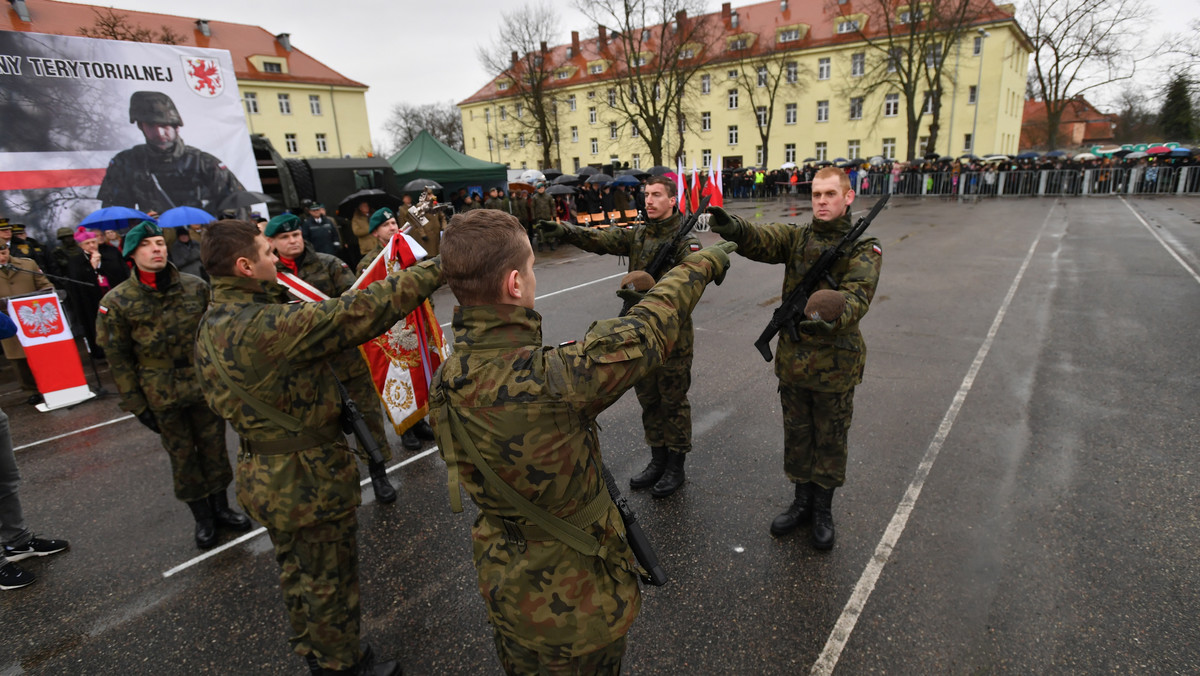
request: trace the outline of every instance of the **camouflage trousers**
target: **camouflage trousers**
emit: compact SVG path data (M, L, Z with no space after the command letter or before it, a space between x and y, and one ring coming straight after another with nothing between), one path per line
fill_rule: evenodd
M233 478L225 437L225 421L203 403L154 411L161 433L161 442L169 457L171 463L175 497L188 503L225 490Z
M351 398L355 401L363 415L367 425L379 446L385 463L392 459L391 447L387 436L385 424L385 415L382 409L382 402L369 373L344 381ZM358 445L356 439L355 448Z
M337 521L322 523L295 531L282 531L268 528L280 569L280 581L293 635L289 639L295 652L303 656L313 653L322 667L332 670L348 669L360 660L360 607L356 534L357 517L353 515Z
M555 657L528 649L509 639L499 632L495 631L494 638L499 658L506 673L512 676L520 675L555 676L591 676L616 675L620 673L622 660L626 645L626 640L624 636L604 647L587 654L571 658Z
M635 391L642 410L642 418L646 442L651 447L667 447L671 452L684 453L690 452L692 427L690 403L687 396L691 381L692 352L683 355L670 357L661 367L645 377L635 385Z
M785 474L794 483L813 482L825 488L835 488L844 485L847 459L847 439L852 417L854 388L841 392L822 392L780 385L779 389L783 411L785 452L784 457Z

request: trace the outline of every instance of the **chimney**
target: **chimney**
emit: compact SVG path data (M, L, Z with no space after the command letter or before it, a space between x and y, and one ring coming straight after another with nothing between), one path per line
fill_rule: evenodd
M686 10L679 10L675 16L675 26L676 30L683 29L687 18L687 14Z
M731 17L731 2L724 2L722 5L722 17L726 24L730 23Z
M572 31L571 35L572 55L578 55L580 52L580 39L578 31Z
M31 20L27 5L26 5L25 0L10 0L10 2L19 19L24 22L30 22Z
M292 47L290 41L290 33L281 33L275 36L280 45L287 51L292 51Z
M511 51L511 64L513 68L517 67L519 60L519 56L517 51Z
M204 19L197 19L195 22L198 31L203 35L207 37L211 37L211 31L208 20Z
M607 47L607 30L605 26L599 24L598 29L598 48L602 50Z
M541 53L545 54L548 50L547 42L543 41L541 42L540 43L540 47Z

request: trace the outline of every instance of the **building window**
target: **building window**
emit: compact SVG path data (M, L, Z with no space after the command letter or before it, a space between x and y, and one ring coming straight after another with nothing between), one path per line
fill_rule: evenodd
M576 97L573 93L567 97L568 106L570 111L576 111L577 107Z
M309 95L310 113L314 116L322 116L322 111L321 100L319 95Z
M607 90L608 102L609 107L615 107L617 99L617 93L615 89L611 88Z
M631 123L630 127L631 137L634 138L640 138L640 132L636 124ZM686 120L682 118L680 120L681 133L686 130Z
M975 36L973 44L973 56L979 56L982 52L983 36Z
M789 143L785 144L784 151L784 158L785 162L790 162L794 163L796 160L796 143Z
M899 47L894 47L889 50L889 53L887 65L887 72L891 73L897 71L903 55L903 48Z
M590 138L590 144L591 154L594 155L598 154L598 138Z
M798 62L786 62L785 71L785 76L787 84L795 84L798 80Z
M860 140L850 140L848 143L848 159L856 159L860 158L860 154L861 144Z
M826 80L830 79L831 67L831 59L828 57L818 59L818 80Z
M900 12L899 17L899 23L903 24L907 24L921 21L923 17L923 13L921 9L919 9L912 11L908 11L908 10Z
M682 166L687 166L687 157L686 152L680 152L678 164Z
M922 109L922 114L932 114L933 110L933 104L934 98L931 92L925 90L924 95L924 101Z
M737 38L730 41L729 46L730 51L738 51L748 49L749 43L746 38Z
M757 122L759 127L767 127L767 110L766 106L756 106L756 112Z
M887 159L895 159L896 147L896 139L893 137L883 139L883 156Z
M290 95L286 93L281 93L277 95L280 113L284 115L291 115Z
M862 119L863 97L853 97L850 99L849 110L849 118L852 120L858 120Z
M701 154L702 167L707 168L711 166L712 160L712 154L710 149L702 149Z
M525 141L524 132L519 132L517 139L519 148L525 148Z
M858 53L852 54L851 61L851 75L854 77L860 77L864 75L865 71L865 53Z
M817 101L817 122L827 122L829 118L829 100Z
M782 43L799 40L799 29L789 29L779 32L778 42Z
M282 73L283 71L281 62L265 61L263 63L263 72L268 73Z
M728 142L730 145L734 145L738 144L738 125L730 125L728 128Z
M763 148L761 145L756 145L756 164L762 165L764 161Z
M609 122L609 138L612 140L616 140L618 137L617 122Z
M589 91L587 94L587 98L590 100L595 98L595 91Z
M507 134L502 134L502 145L504 149L510 149L510 142Z
M885 117L894 117L898 115L899 105L899 93L891 93L885 95L884 114Z
M488 148L490 154L494 149L494 140L493 138L489 136L488 139Z
M789 103L785 105L785 124L790 125L796 124L797 120L797 103Z
M635 60L635 66L638 67L644 66L646 63L646 57L643 55L638 55Z
M928 135L924 136L920 136L918 140L916 151L920 154L924 154L929 144L929 136Z
M284 133L286 152L293 154L298 153L298 143L296 134L292 133Z
M589 124L597 124L597 116L596 107L593 106L588 108L588 114Z
M680 51L680 60L687 60L693 58L695 55L695 50L691 48L687 48Z
M706 74L701 76L701 94L709 94L711 91L711 75Z
M254 92L245 92L243 96L245 107L248 114L258 114L259 112L257 94Z
M658 83L656 83L653 88L653 99L657 101L661 99L661 85Z
M515 103L515 108L516 118L523 118L523 103Z
M837 34L843 34L855 32L859 30L859 22L856 20L844 20L837 23Z
M571 126L570 130L571 134L571 142L573 143L578 142L579 138L578 127L576 126Z
M757 87L763 87L767 86L768 80L768 69L764 64L757 67L756 73L757 77Z
M701 112L701 131L706 132L711 130L711 112Z
M500 91L504 91L508 89L509 87L509 83L507 82L500 82L498 83L497 84L497 90Z
M738 89L731 89L728 93L728 109L738 109Z
M738 78L738 70L727 70L727 79L733 80Z
M328 149L326 135L325 133L318 133L315 135L316 139L316 145L318 153L327 153Z
M602 73L604 69L602 64L594 64L589 66L589 74L595 75Z
M926 55L925 62L927 68L933 69L941 57L941 44L933 44L930 48L926 50Z
M977 99L978 89L976 85L970 85L968 92L968 104L977 104Z
M533 133L535 134L534 139L535 144L540 146L543 142L541 131L538 130Z
M568 79L570 75L570 71L558 71L555 75L557 80L563 80Z
M490 109L485 109L485 123L490 124L491 120L491 118Z
M816 142L815 147L815 157L817 161L822 161L827 159L827 143L822 141L823 142Z
M506 106L502 105L499 108L499 116L500 120L507 120L507 115Z
M632 156L631 168L636 169L641 169L640 162L640 154L634 153Z
M964 136L963 152L973 152L973 135L970 133L966 133Z

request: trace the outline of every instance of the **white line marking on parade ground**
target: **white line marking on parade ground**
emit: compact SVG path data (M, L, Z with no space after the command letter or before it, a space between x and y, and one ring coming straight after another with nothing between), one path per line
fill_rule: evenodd
M1197 283L1200 283L1200 275L1180 256L1171 248L1168 244L1142 217L1122 196L1120 198L1122 202L1134 215L1138 220L1173 258L1188 272Z
M535 297L535 301L544 299L556 295L585 287L590 285L620 277L627 273L619 273L587 282ZM450 326L451 322L439 325L443 328Z
M222 552L237 546L266 532L265 527L260 527L220 546L206 552L164 572L161 576L168 578ZM438 447L434 446L429 449L408 458L387 469L389 474L399 468L412 463L438 451ZM364 487L371 482L369 478L360 481L360 487Z
M903 531L919 497L926 479L944 443L988 353L1004 317L1054 211L1052 206L1018 271L990 327L988 332L924 456L882 537L851 595L810 673L814 675L828 676L833 673L839 658L869 598Z
M67 437L87 431L126 420L132 419L136 416L130 414L121 417L62 434L22 445L14 448L14 452Z

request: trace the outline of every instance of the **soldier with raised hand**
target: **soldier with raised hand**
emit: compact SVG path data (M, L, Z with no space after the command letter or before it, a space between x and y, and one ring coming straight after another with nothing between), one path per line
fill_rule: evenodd
M276 268L278 272L290 272L331 298L338 297L350 289L356 278L345 263L335 256L318 252L302 237L303 227L297 215L287 213L271 218L264 231L278 257ZM387 504L395 502L398 496L387 475L386 462L391 460L391 449L387 439L379 395L373 383L365 360L357 348L352 348L330 361L339 377L362 412L369 428L380 448L383 462L376 463L366 456L372 488L378 501Z
M356 511L361 501L357 466L339 422L342 406L329 360L381 334L423 302L441 283L441 266L437 260L424 261L343 296L321 302L289 303L287 293L276 281L276 260L269 241L253 223L226 219L208 227L202 246L202 260L213 281L213 300L198 329L196 353L205 398L212 409L229 421L242 439L236 470L239 501L251 516L266 527L274 545L284 599L293 633L293 650L306 658L313 673L396 674L396 662L375 665L373 650L361 647Z
M546 185L544 181L536 183L536 191L531 200L531 218L533 223L556 220L556 211L553 196L546 193ZM557 248L557 239L550 239L547 243L553 251ZM542 250L544 236L538 235L538 250Z
M876 292L882 261L882 251L876 238L864 237L855 242L831 271L835 286L814 292L803 312L810 318L797 324L799 340L793 340L788 330L781 330L775 362L784 419L784 469L788 479L796 485L794 502L771 522L770 533L780 537L811 521L811 542L815 548L825 550L833 547L836 535L830 507L835 489L844 484L847 455L847 438L852 416L854 388L862 379L867 347L858 326ZM790 224L754 225L717 207L709 207L711 230L738 244L738 252L752 260L786 265L782 295L786 299L825 249L835 246L852 227L849 208L856 196L844 171L828 166L817 172L812 181L813 222L800 227Z
M672 495L685 481L684 461L692 448L692 426L690 404L687 394L690 387L694 337L692 323L689 315L681 328L679 342L670 357L654 375L639 382L635 389L641 407L645 439L651 451L651 459L644 470L630 479L630 486L635 489L650 488L652 496L660 498ZM590 252L628 257L630 274L622 282L622 287L632 282L640 292L654 282L645 271L661 247L670 245L680 226L680 215L676 209L676 186L671 180L655 176L645 182L647 223L633 228L611 228L604 230L578 227L570 224L544 222L539 225L546 233ZM700 247L699 240L691 236L674 251L671 263L677 264Z
M460 304L453 312L454 352L436 373L431 390L431 409L450 476L452 509L460 511L459 482L481 510L472 528L473 558L500 660L507 674L619 674L627 632L640 610L639 569L625 537L625 527L603 480L596 417L630 388L660 367L681 343L687 319L709 281L720 282L728 268L730 243L692 253L665 275L625 317L594 322L583 340L550 347L542 346L541 318L535 310L534 254L522 226L513 216L491 210L477 210L453 216L441 242L445 278ZM535 525L538 514L572 525L595 547L591 555Z
M109 164L97 195L104 207L115 205L138 208L144 211L162 212L177 206L192 206L214 212L225 198L244 189L241 183L222 161L210 154L184 143L178 131L184 123L172 99L165 93L153 91L136 91L130 97L129 122L137 125L147 142L116 154Z
M246 516L230 508L226 491L233 478L225 437L225 423L204 401L194 363L194 336L209 299L209 287L201 278L181 272L167 260L167 248L161 228L147 220L131 229L124 239L123 257L133 263L134 274L101 298L97 323L97 342L104 348L120 395L120 408L134 414L141 423L158 435L170 459L175 497L187 504L195 519L194 540L204 550L216 544L218 526L244 532L252 526Z

